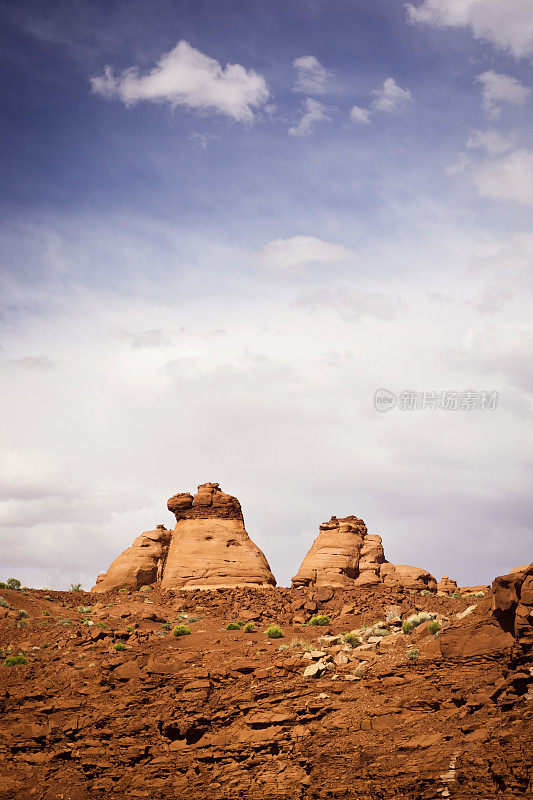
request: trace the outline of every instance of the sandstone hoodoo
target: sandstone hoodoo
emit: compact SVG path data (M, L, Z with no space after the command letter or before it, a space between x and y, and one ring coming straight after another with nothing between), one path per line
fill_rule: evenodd
M172 533L160 524L155 530L145 532L136 538L133 544L120 554L112 563L106 573L99 575L96 584L93 588L92 592L105 592L113 589L124 588L135 590L144 585L151 584L161 579Z
M208 589L244 586L266 587L275 586L276 582L264 554L252 541L245 529L241 507L238 499L221 491L218 483L208 483L198 486L198 492L194 497L188 493L179 493L168 499L168 509L176 516L176 524L163 574L162 587L168 589Z
M292 582L293 587L308 586L324 586L344 588L379 585L396 586L408 589L424 589L435 590L437 584L435 578L428 572L420 568L406 565L393 565L386 560L380 536L369 534L363 520L352 515L344 518L331 517L330 521L320 525L319 533Z
M100 593L119 588L136 589L159 581L165 589L210 589L252 586L259 587L275 586L276 582L264 554L252 541L246 532L240 503L236 498L221 491L218 483L206 483L199 486L197 494L179 493L169 499L167 507L176 517L175 532L169 531L162 525L137 537L133 544L113 561L106 573L99 575L92 591Z

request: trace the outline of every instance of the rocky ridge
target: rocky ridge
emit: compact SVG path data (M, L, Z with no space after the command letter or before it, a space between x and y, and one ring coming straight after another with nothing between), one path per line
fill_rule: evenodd
M252 800L326 798L409 800L531 797L533 757L533 565L496 579L488 592L460 596L381 585L356 587L246 588L166 592L156 588L100 594L3 590L0 608L0 641L7 659L0 665L0 719L0 800L139 798L154 800L217 798ZM273 622L281 628L281 637L273 640L266 634ZM183 626L191 633L175 636L177 626Z

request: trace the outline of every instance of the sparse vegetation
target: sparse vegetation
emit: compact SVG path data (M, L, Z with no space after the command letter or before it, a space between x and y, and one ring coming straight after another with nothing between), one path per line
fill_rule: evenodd
M101 621L96 623L96 626L102 629L107 629L107 624Z
M285 644L283 644L279 646L279 651L281 651L289 649L289 645Z
M127 588L119 588L118 592L124 594L129 592L129 589Z
M21 587L21 581L15 578L9 578L6 582L6 588L17 591L20 591Z
M18 612L19 618L27 618L28 616L28 614L26 610L20 609Z
M426 589L424 589L420 591L420 594L423 596L429 596L433 594L430 590Z
M43 616L51 616L51 614L48 610L44 610L43 612Z
M9 602L4 599L6 598L0 597L0 607L11 609L12 607L9 603Z
M240 630L240 626L241 627L238 623L234 622L231 622L227 624L225 629L228 630Z
M131 633L135 631L137 626L136 624L131 624L126 627L126 630Z
M344 642L350 645L354 648L362 644L361 640L358 635L354 632L351 632L344 634L343 638Z
M417 660L419 655L419 650L416 648L414 648L409 651L407 655L409 660L413 661Z
M434 620L429 623L428 628L430 634L435 635L440 629L440 624L436 621Z
M461 596L462 595L458 592L453 592L455 593L451 594L451 597L455 599L459 599Z
M8 666L25 665L29 663L26 657L21 654L7 657L4 662L4 665L10 667Z
M254 623L252 622L247 622L243 627L243 632L247 633L251 633L256 631L256 627Z
M172 626L171 625L169 622L164 622L166 623L162 623L162 627L164 631L170 631Z
M183 624L182 624L175 626L172 632L175 638L176 637L177 637L191 634L191 631L189 627Z
M92 613L92 607L90 606L83 606L81 605L77 607L77 611L80 613L86 614L88 613Z
M268 638L273 639L282 638L284 635L282 629L276 624L271 624L265 632Z
M71 583L70 587L71 591L76 592L81 591L82 589L82 584L80 583L74 583L76 584Z
M318 615L311 617L308 624L314 626L327 626L331 624L330 616L325 615Z
M58 619L56 624L58 625L65 626L69 626L71 625L71 621L68 619Z
M113 647L115 651L120 652L124 651L127 649L123 642L118 642L114 644Z

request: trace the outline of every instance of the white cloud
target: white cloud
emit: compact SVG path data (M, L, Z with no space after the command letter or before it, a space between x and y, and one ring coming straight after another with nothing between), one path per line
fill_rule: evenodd
M326 92L331 73L323 67L317 58L311 55L305 55L294 59L293 65L297 71L297 76L294 85L294 91L310 95L319 94L323 94Z
M516 78L505 74L497 73L493 70L489 70L477 76L476 80L482 84L482 88L483 106L491 117L495 117L499 115L501 111L501 105L506 104L516 106L524 106L528 100L531 92L531 89L522 85Z
M488 159L480 164L471 171L471 178L479 193L483 197L494 200L513 201L524 205L533 208L533 151L522 149L510 153L498 158Z
M391 113L401 111L408 101L409 103L413 99L411 91L400 87L392 77L389 77L384 80L383 88L371 91L375 98L372 103L372 107L376 111Z
M45 356L24 356L24 357L12 359L8 359L8 362L19 368L27 370L49 371L57 368L57 364L49 358Z
M313 313L325 311L332 311L347 321L358 322L365 316L373 317L385 321L390 321L397 318L402 304L395 298L385 294L357 290L349 287L341 287L335 290L323 289L296 298L295 305Z
M173 107L181 105L192 109L216 111L241 122L250 123L254 117L254 110L266 102L270 94L263 76L238 64L227 64L224 69L219 62L194 48L183 39L170 51L162 56L149 74L141 75L136 67L128 69L116 77L110 67L106 67L103 75L91 79L92 91L105 97L119 97L127 106L143 100L160 103L167 103Z
M288 134L295 137L308 135L315 129L316 125L322 122L331 122L331 118L328 113L329 109L326 105L312 98L307 98L304 103L304 112L299 122L288 130Z
M485 131L477 131L467 140L467 147L471 149L481 148L491 155L497 155L507 151L513 146L513 141L509 138L492 128Z
M340 244L326 241L312 236L295 236L288 238L281 238L270 242L259 252L258 259L261 266L274 270L287 271L314 263L330 264L357 257L354 251Z
M350 112L350 119L358 123L363 124L371 124L370 111L366 109L360 107L354 104Z
M517 57L533 55L533 18L531 0L424 0L418 5L407 3L408 19L414 23L424 23L438 27L470 27L476 37L490 42L499 48L510 52Z

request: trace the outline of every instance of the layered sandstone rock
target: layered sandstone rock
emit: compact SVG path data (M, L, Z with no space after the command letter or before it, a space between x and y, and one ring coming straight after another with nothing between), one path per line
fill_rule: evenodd
M248 586L264 587L275 586L276 582L264 554L250 539L245 529L240 503L236 498L221 491L218 483L206 483L198 487L198 492L194 497L188 493L179 493L169 499L168 508L176 517L176 523L163 575L162 587L169 589L209 589Z
M437 585L437 591L441 592L452 593L456 592L458 588L457 583L455 580L447 576L443 576L441 580Z
M364 521L354 516L339 518L333 516L330 521L319 525L319 533L292 582L293 587L306 586L324 586L344 588L379 585L395 586L411 589L436 589L436 579L425 570L407 565L393 565L386 560L380 536L369 534Z
M91 592L104 592L119 588L126 588L134 590L161 579L172 533L160 524L155 530L145 532L136 538L133 544L119 555L112 563L106 573L99 575L96 583Z

